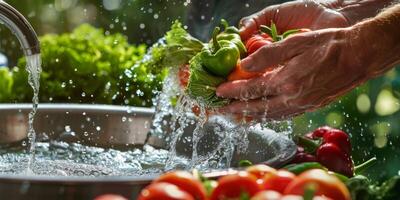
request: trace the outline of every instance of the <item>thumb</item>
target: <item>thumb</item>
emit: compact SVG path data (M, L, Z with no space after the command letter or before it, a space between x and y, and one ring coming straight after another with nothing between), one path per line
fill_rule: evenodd
M239 32L240 32L241 39L244 41L248 40L252 35L258 31L258 25L256 20L254 17L254 15L251 16L247 17L246 17L242 19L241 20L239 24L240 28Z
M269 25L271 21L274 21L275 13L279 10L279 5L273 5L275 6L271 6L267 7L260 11L249 16L242 18L239 23L240 30L240 34L243 41L245 41L248 39L259 30L260 25Z

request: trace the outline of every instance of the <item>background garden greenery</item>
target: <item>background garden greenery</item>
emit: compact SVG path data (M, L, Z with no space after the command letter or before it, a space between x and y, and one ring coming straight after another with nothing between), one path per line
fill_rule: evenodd
M61 102L100 103L124 105L151 106L152 88L160 88L160 82L166 71L144 65L138 67L131 67L142 58L146 48L163 36L175 19L183 20L187 9L190 4L186 1L172 0L154 0L150 1L138 0L87 0L83 1L73 0L23 0L8 0L8 2L24 14L32 24L41 37L43 53L43 67L41 95L41 102ZM359 163L373 156L377 156L380 163L366 173L376 180L381 180L399 173L400 167L400 111L399 98L396 94L400 87L395 83L400 82L400 69L393 69L383 76L369 82L355 89L334 103L322 109L294 118L294 133L303 134L325 124L342 129L351 134L355 161ZM0 98L5 102L30 102L25 93L29 88L26 79L26 74L23 69L24 61L19 59L22 53L19 49L18 42L7 29L0 26L0 52L6 54L9 59L9 66L19 66L8 70L4 68L0 70ZM86 25L79 26L87 22L93 26ZM51 33L60 35L46 35ZM63 34L69 32L73 34Z

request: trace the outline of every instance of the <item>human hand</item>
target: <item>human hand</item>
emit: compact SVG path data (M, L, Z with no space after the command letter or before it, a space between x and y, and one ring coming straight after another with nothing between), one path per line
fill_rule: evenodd
M253 34L258 30L260 25L270 25L272 20L276 25L278 30L286 31L287 30L301 28L308 28L314 30L329 28L336 28L350 26L343 14L332 9L339 6L341 1L337 0L327 0L317 4L315 1L295 1L268 7L257 13L242 19L240 23L241 27L240 31L243 40L247 40Z
M326 29L294 35L282 41L265 46L248 57L246 62L242 67L249 71L263 71L266 66L280 66L266 73L262 76L254 79L236 81L225 83L218 87L217 91L217 95L225 98L231 98L239 100L221 109L222 112L240 115L244 114L253 118L266 118L278 119L295 115L300 114L308 110L318 108L331 102L337 97L353 88L367 79L367 76L363 64L358 56L362 50L363 46L350 44L352 30L349 28L337 28L333 29Z

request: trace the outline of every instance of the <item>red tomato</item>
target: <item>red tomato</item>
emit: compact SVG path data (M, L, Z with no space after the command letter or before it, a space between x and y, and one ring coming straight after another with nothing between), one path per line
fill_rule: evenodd
M197 179L190 173L185 171L175 171L173 172L169 172L165 174L162 175L153 182L165 182L173 184L177 186L182 190L190 194L197 200L205 200L206 198L206 191L201 182Z
M168 183L161 182L157 183L154 183L142 190L138 198L138 200L195 200L190 194L182 190L175 185Z
M128 200L128 199L122 196L114 194L106 194L99 196L94 199L95 200Z
M284 170L279 170L275 173L270 173L265 175L263 179L263 188L267 190L273 190L278 192L283 193L285 189L296 177L296 175L288 171Z
M348 190L344 184L338 179L334 176L330 175L325 171L320 169L311 169L301 174L294 180L288 185L283 194L288 194L303 195L304 193L305 186L311 184L315 185L315 190L316 188L315 195L325 196L332 199L337 200L350 200L351 198Z
M264 33L262 34L260 34L252 36L251 38L246 41L246 47L248 55L252 54L260 48L266 45L270 44L274 43L273 42L272 38L268 35Z
M181 86L185 88L185 86L186 88L189 80L190 73L189 69L189 65L184 65L179 68L178 75L179 81Z
M263 164L257 164L259 165L254 165L246 168L246 171L255 176L259 179L262 178L267 174L272 173L276 173L277 171L277 170L273 168Z
M303 197L298 195L282 195L279 193L275 191L268 190L266 191L262 191L258 193L249 200L303 200ZM326 197L320 196L315 196L314 195L313 200L333 200L331 199Z
M261 190L260 186L257 183L257 178L253 175L247 172L242 171L235 174L228 175L221 177L218 181L218 186L214 190L211 195L210 200L224 200L238 198L242 195L246 193L249 197L253 196Z

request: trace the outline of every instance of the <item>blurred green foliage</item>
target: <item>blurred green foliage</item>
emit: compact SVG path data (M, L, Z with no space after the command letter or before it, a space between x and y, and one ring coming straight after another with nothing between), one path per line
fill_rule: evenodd
M174 20L183 18L187 9L187 5L184 0L154 0L150 1L142 0L48 0L6 0L6 2L13 6L27 18L39 35L51 33L58 33L70 32L76 27L84 23L88 23L96 27L100 27L108 34L117 33L121 33L127 36L129 42L133 44L140 44L144 43L150 45L165 34ZM8 29L0 25L0 52L5 53L11 62L10 66L14 66L22 54L19 43Z
M162 81L166 73L166 69L160 67L156 68L151 65L147 65L139 63L135 65L138 61L142 59L146 49L145 45L134 46L128 43L126 37L120 34L116 34L104 35L103 29L97 29L89 25L85 24L75 29L72 33L66 33L59 35L49 34L40 38L42 49L42 65L40 99L41 102L95 103L140 106L151 106L154 92L161 89ZM9 73L8 68L3 68L0 72L0 80L9 82L0 85L6 89L1 93L0 100L2 102L17 101L15 102L30 102L32 97L32 90L27 83L27 73L25 69L26 62L23 57L14 68Z
M313 130L318 127L324 125L329 125L344 130L351 135L351 140L353 147L353 157L357 165L374 156L378 158L379 163L364 173L375 180L384 180L393 175L399 174L400 166L400 126L399 97L394 92L400 89L391 85L400 78L400 72L399 67L390 71L383 76L368 82L360 86L341 98L336 102L314 112L307 113L294 119L294 130L296 134L303 134Z

